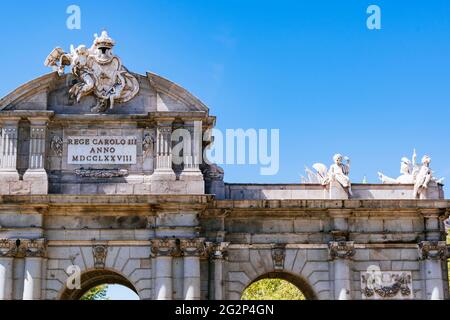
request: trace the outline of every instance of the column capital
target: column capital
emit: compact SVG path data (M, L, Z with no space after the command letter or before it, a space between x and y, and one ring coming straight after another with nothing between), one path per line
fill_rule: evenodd
M14 257L16 254L16 240L14 239L0 239L0 257Z
M207 245L206 243L208 249L209 257L214 260L226 260L228 256L228 247L230 243L228 242L207 242Z
M151 244L151 253L152 257L167 256L165 257L178 256L180 253L179 246L176 239L172 239L168 238L166 239L152 239L150 240Z
M448 255L448 251L446 242L444 241L422 241L418 243L419 257L422 260L446 260Z
M181 239L180 242L180 248L183 255L184 256L202 256L207 252L204 238L197 238L195 239Z
M46 248L47 246L46 239L40 238L42 239L0 239L0 256L13 257L44 257L46 253Z
M355 252L354 242L352 241L333 241L328 244L330 258L333 260L336 259L351 259L354 255L356 251Z

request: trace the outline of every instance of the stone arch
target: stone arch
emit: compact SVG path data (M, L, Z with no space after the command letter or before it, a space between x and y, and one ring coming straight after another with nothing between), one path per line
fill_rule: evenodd
M93 269L86 271L81 274L81 289L70 289L64 286L63 290L60 295L60 300L78 300L90 289L103 284L117 284L122 285L128 288L133 291L139 296L139 294L134 285L124 276L116 271L108 269Z
M265 279L281 279L287 281L292 284L296 286L303 294L307 300L317 300L318 298L312 286L304 279L301 276L290 273L286 271L278 271L274 272L271 272L263 274L254 279L243 289L241 293L241 297L245 290L254 283L260 280Z
M240 299L245 288L249 285L256 279L269 275L285 276L294 281L297 285L301 286L300 290L310 292L309 298L314 298L322 300L331 299L331 285L329 269L328 252L327 247L319 248L287 248L285 251L284 260L281 265L276 263L273 258L273 251L270 247L254 245L250 247L230 247L228 261L227 285L226 289L228 299L235 300Z

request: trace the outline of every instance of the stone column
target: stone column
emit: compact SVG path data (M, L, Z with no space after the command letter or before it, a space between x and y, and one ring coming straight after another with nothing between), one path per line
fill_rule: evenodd
M30 135L29 158L29 165L27 170L24 175L24 181L31 181L31 194L48 194L48 180L46 171L44 167L45 163L45 157L46 135L48 118L29 118L30 124Z
M18 124L21 118L15 117L9 117L0 119L2 128L1 127L0 148L0 181L4 182L9 181L19 181L19 175L17 169L17 160L18 138Z
M13 275L14 249L14 241L7 239L2 239L0 242L0 300L13 300Z
M154 261L153 267L155 268L154 275L154 294L156 300L171 300L173 297L173 280L172 269L173 255L176 254L177 248L175 239L153 239L151 242L151 246L152 257Z
M172 121L166 121L164 122L158 122L156 132L156 154L155 169L153 174L151 178L153 180L175 180L175 174L172 168L172 143L171 139L172 131Z
M183 170L180 176L180 180L188 182L189 194L204 194L205 190L205 185L203 175L199 167L202 157L202 121L185 121L184 128L188 133L186 136L183 136Z
M212 280L213 288L209 288L211 293L210 298L212 300L223 300L225 296L224 293L224 265L227 258L227 249L230 242L221 242L219 243L212 244L210 258L212 262L213 266L213 278Z
M41 295L41 284L42 262L43 258L39 257L25 257L25 274L24 285L23 300L39 300Z
M447 290L446 276L443 272L448 269L445 267L447 256L447 246L445 241L423 241L418 244L419 256L422 261L422 273L425 278L425 295L426 299L435 300L444 300L447 294L443 293Z
M41 287L42 277L42 267L44 258L45 248L45 239L36 239L34 240L22 240L25 252L24 284L23 293L23 300L39 300L41 297L42 285Z
M184 268L184 275L183 296L185 300L200 300L200 256L205 253L205 246L204 239L182 239L180 244L181 250L183 254Z
M196 175L201 174L199 167L201 162L202 152L202 121L184 121L184 128L189 134L189 138L184 141L183 153L183 157L184 169L182 174L187 175Z
M351 259L355 253L354 243L350 241L334 241L329 243L329 249L330 259L333 260L334 272L334 296L336 300L351 300L351 270L350 265Z

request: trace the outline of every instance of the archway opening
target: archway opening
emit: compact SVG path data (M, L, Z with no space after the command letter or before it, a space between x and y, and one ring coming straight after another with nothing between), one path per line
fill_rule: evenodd
M114 300L135 300L138 295L136 290L129 280L117 273L112 271L101 269L103 270L94 270L86 272L81 275L80 286L79 288L73 289L65 288L64 292L60 295L62 300L105 300L109 299Z
M139 297L136 292L125 286L118 284L104 284L97 286L90 289L84 293L80 300L139 300Z
M312 289L302 278L288 273L280 272L275 272L263 275L254 280L251 284L246 287L243 292L241 298L243 300L314 300L316 297Z

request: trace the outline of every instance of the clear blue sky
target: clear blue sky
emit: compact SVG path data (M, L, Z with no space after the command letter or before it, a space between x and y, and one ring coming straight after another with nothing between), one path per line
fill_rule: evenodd
M450 176L450 0L418 1L347 0L343 1L249 1L241 0L177 1L75 1L22 1L1 2L0 23L2 49L0 55L0 97L22 84L50 70L43 66L44 58L56 45L68 50L70 44L91 44L94 33L106 28L117 43L115 50L130 70L140 73L155 72L185 87L209 106L212 114L217 116L218 128L279 128L281 140L280 171L276 176L260 176L258 166L225 166L227 182L298 182L304 166L319 161L329 164L335 151L352 157L352 180L359 183L365 174L370 182L378 182L376 173L379 169L394 177L398 175L400 158L411 154L413 147L417 148L420 158L425 152L433 158L432 167L438 176ZM371 31L366 28L366 7L376 3L382 10L382 30ZM80 5L82 14L81 30L67 30L66 25L66 7L71 4Z

